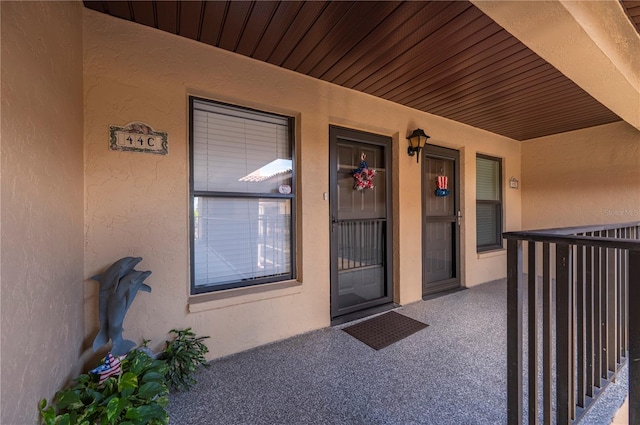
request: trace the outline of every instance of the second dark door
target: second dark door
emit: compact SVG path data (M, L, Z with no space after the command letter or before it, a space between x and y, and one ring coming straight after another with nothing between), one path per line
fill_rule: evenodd
M460 287L460 222L461 218L459 203L459 151L430 145L426 145L422 170L423 183L423 296ZM439 186L446 185L446 191Z

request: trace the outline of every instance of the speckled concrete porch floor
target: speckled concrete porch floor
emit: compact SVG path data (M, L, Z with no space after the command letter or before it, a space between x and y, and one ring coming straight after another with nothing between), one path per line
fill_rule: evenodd
M430 424L439 425L506 424L506 283L500 280L431 300L416 303L397 309L400 313L429 324L426 328L380 351L376 351L342 331L341 326L319 330L214 361L197 375L198 383L191 391L171 394L169 408L171 424L238 424ZM614 413L624 400L626 385L621 375L620 383L603 394L611 397L599 406L594 406L580 424L609 425Z

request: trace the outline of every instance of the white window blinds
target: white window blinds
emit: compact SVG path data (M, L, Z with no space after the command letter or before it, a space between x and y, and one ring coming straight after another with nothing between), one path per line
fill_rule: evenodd
M197 293L293 278L292 244L293 236L293 207L294 195L292 185L293 159L288 118L240 108L193 99L192 116L192 140L193 246L193 287Z
M481 247L496 244L497 224L497 215L496 206L491 204L478 204L476 216L477 224L477 245Z
M476 166L477 180L476 179L477 188L476 195L478 200L487 200L500 201L500 183L499 179L500 173L500 164L497 160L480 157L478 157Z
M292 166L288 122L288 118L244 110L225 105L212 104L194 100L193 121L193 187L195 191L214 191L256 193L277 193L279 186L283 184L290 184Z
M291 199L256 199L210 197L197 197L195 203L194 274L194 282L197 287L226 284L232 282L251 282L257 279L289 276L291 269L290 233L291 223Z

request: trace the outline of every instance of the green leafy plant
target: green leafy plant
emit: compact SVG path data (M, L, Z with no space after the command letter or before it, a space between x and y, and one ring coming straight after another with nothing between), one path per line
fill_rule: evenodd
M204 356L209 350L202 341L208 338L208 336L197 337L189 328L182 330L173 329L169 332L175 334L174 340L170 341L166 341L166 348L164 352L160 354L159 359L164 360L167 364L168 368L165 377L170 388L176 390L189 389L197 382L192 376L195 371L201 366L208 367L209 365L206 361Z
M74 380L74 386L57 392L51 405L47 406L45 398L40 402L39 409L44 425L110 425L114 424L125 425L137 425L148 424L159 425L168 423L168 414L165 408L168 403L168 388L164 380L167 369L166 362L153 359L141 351L133 350L121 362L122 372L119 376L109 378L101 384L97 383L95 375L83 374Z

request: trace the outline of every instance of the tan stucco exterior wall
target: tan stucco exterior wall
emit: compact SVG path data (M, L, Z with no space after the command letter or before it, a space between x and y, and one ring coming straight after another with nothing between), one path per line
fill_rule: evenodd
M145 258L138 268L153 271L148 281L154 292L139 294L125 320L125 336L139 340L147 338L159 345L169 329L191 326L198 334L210 335L211 359L329 325L329 204L322 197L328 190L328 130L330 123L393 137L394 193L396 301L405 304L421 299L420 166L406 154L406 135L418 127L425 129L434 144L461 150L462 159L463 207L463 278L468 286L505 276L505 252L479 257L475 251L475 153L480 152L504 158L505 176L520 178L520 143L445 119L420 112L211 47L128 22L84 10L84 66L86 205L86 238L85 277L100 271L122 256L135 255ZM296 148L299 180L299 286L254 294L242 294L221 300L189 305L188 138L188 95L194 95L296 117ZM108 151L108 125L123 125L132 121L142 121L169 134L169 156ZM520 229L520 191L506 189L506 230ZM96 330L96 284L86 281L86 337L92 337Z
M82 5L78 2L3 2L1 6L1 173L1 375L2 383L0 424L37 424L37 403L43 397L49 398L80 370L78 359L83 349L83 283L84 277L83 182L82 19Z
M522 143L522 224L524 229L532 229L640 221L640 132L625 121L528 141Z

